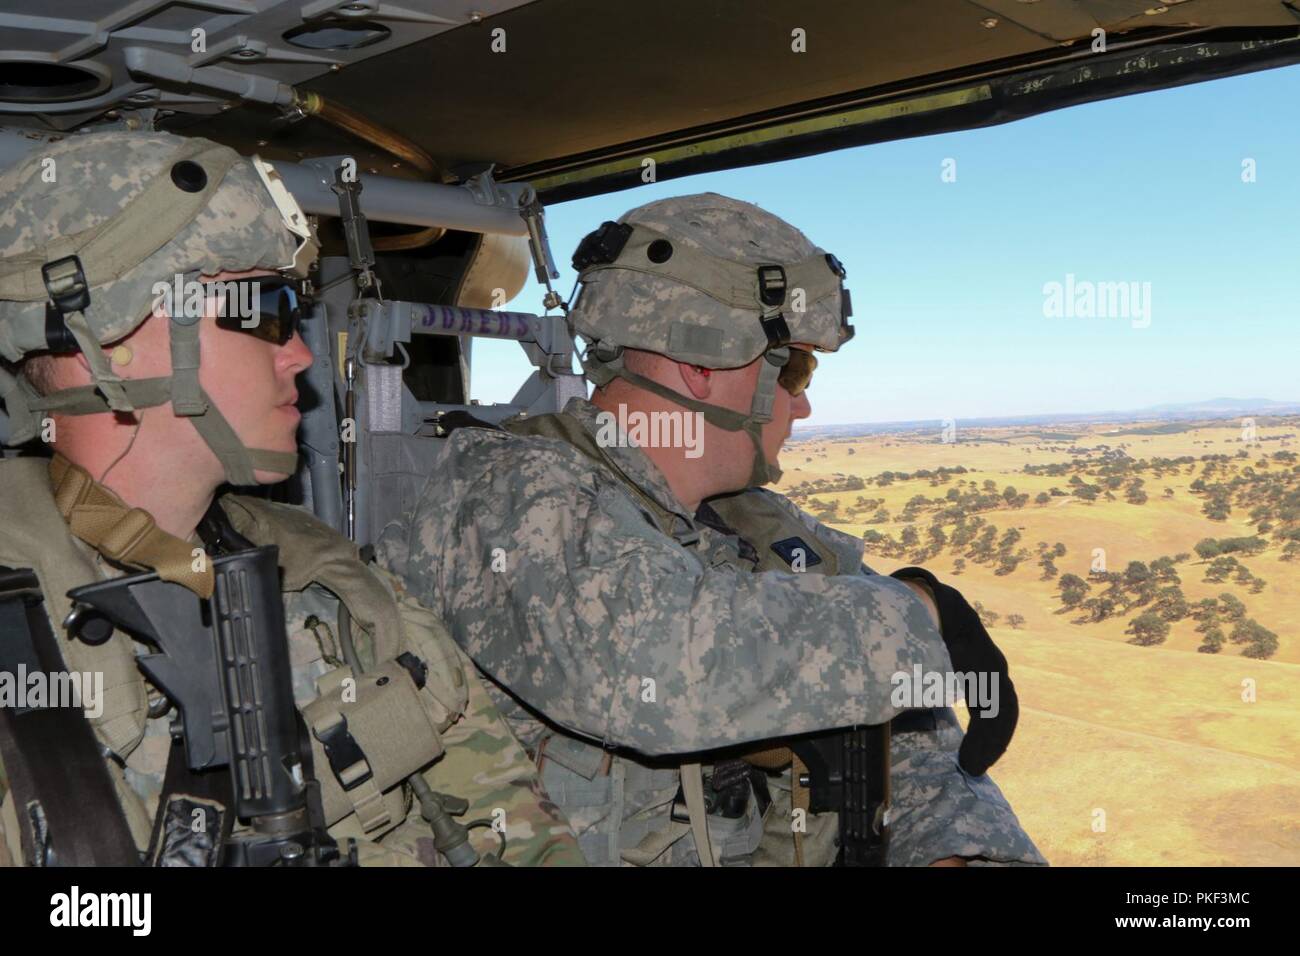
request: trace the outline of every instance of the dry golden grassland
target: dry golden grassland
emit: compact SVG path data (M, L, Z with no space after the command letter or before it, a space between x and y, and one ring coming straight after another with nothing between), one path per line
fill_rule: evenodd
M1300 418L1259 419L1253 441L1244 441L1240 420L1163 426L1167 434L1132 433L1161 423L1016 427L959 430L953 443L935 431L792 441L784 453L782 491L842 532L873 535L866 561L879 572L922 563L993 615L990 631L1009 659L1023 709L1016 740L992 773L1047 858L1057 865L1300 865L1300 629L1300 557L1283 555L1287 534L1300 520ZM974 540L954 547L954 520L940 517L952 488L965 498L965 522L996 526L996 544L1013 528L1020 538L981 555ZM1231 553L1246 572L1233 571L1221 582L1203 580L1212 563L1196 553L1198 541L1254 537L1264 539L1263 550ZM1058 582L1069 573L1089 583L1085 605L1066 608ZM1144 587L1133 583L1160 557L1174 558L1171 576ZM1273 638L1247 639L1219 596L1226 592L1245 605L1235 616ZM1142 646L1131 623L1142 614L1164 621ZM1071 475L1101 491L1092 502L1073 494ZM1223 640L1215 653L1204 651L1205 631L1217 621ZM1183 606L1152 600L1159 588L1178 589ZM1025 466L1066 465L1064 474L1028 474ZM1039 557L1064 544L1051 576ZM1131 504L1127 490L1137 476L1147 501ZM1215 621L1196 610L1202 599L1216 599ZM917 471L960 468L966 473L915 478ZM941 546L928 537L936 518L947 539ZM1002 501L991 508L984 482L991 481ZM1115 599L1109 609L1093 606L1107 588ZM918 495L930 500L904 517L906 504ZM1210 517L1216 487L1227 508ZM1124 482L1112 490L1105 486L1104 468ZM910 525L917 542L904 548L901 537ZM1006 486L1028 499L1006 503ZM909 478L881 481L883 472L906 473ZM1097 548L1104 552L1104 573L1096 573ZM1039 504L1036 496L1055 488L1058 494ZM1001 555L1021 558L1008 572ZM1162 475L1150 465L1163 458Z

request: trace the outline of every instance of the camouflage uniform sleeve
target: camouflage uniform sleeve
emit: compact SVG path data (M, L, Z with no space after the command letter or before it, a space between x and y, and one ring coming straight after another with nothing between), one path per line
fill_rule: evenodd
M657 531L624 491L602 486L576 452L533 446L527 456L496 460L458 490L452 507L438 482L430 482L397 542L389 528L381 553L423 603L441 610L454 636L487 675L551 720L590 737L652 755L683 753L791 734L889 720L899 709L890 702L891 675L915 666L946 672L951 667L944 644L922 604L903 583L888 578L777 573L750 574L706 564L701 555Z
M460 658L469 689L469 699L464 715L441 735L447 751L426 774L432 786L468 800L471 806L461 820L465 822L484 819L505 830L504 861L516 866L585 865L576 837L562 813L545 792L533 762L510 731L488 694L469 659L462 654ZM480 827L471 830L471 840L481 855L500 852L500 840L497 829Z
M890 866L924 866L949 857L963 857L975 864L1048 865L1022 827L1012 809L990 776L972 777L961 769L956 758L963 734L951 707L938 710L939 726L935 731L896 734L891 745L891 800L893 820L889 851Z

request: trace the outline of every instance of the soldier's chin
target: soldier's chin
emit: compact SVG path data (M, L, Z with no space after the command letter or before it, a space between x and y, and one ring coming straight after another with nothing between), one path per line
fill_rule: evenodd
M272 451L285 453L295 456L295 472L299 454L296 432L283 438L279 442L269 443L258 446ZM263 485L276 484L284 481L291 477L294 472L283 472L260 469L254 469L253 475L256 482Z
M779 474L781 471L781 457L779 453L772 456L767 456L766 460L769 470Z
M256 482L262 485L276 484L286 480L292 475L284 473L260 470L254 470L253 474Z

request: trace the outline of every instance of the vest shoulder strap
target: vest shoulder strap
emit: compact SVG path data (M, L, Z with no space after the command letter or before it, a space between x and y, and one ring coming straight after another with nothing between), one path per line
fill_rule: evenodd
M561 413L549 413L541 415L510 419L502 423L502 429L517 435L551 438L564 441L589 460L613 473L621 483L653 518L653 522L660 532L685 543L675 532L677 520L674 514L663 507L630 478L597 442L594 436L575 419ZM698 535L692 531L688 536L698 539Z
M75 540L54 502L47 459L31 457L0 461L0 542L0 565L34 568L50 620L62 621L72 608L66 592L96 580L96 569ZM145 683L136 666L133 643L126 635L116 631L106 643L94 646L78 641L62 642L62 657L73 671L104 673L104 711L90 721L97 735L118 755L128 754L143 736L148 706Z
M806 572L831 575L841 574L841 554L832 541L825 540L786 509L774 494L760 489L750 489L733 494L712 498L705 502L731 529L754 547L758 560L756 571L790 571L795 567Z
M660 532L686 544L698 539L697 533L692 531L683 536L675 531L676 517L641 489L596 442L595 437L570 416L559 413L550 413L522 418L509 418L498 425L482 420L465 411L455 411L444 414L439 420L440 434L445 435L463 427L478 427L526 437L543 437L564 441L593 463L612 472L650 515L655 526Z
M0 756L19 822L20 838L27 864L35 866L75 866L138 865L141 860L99 746L80 708L47 699L40 706L0 707ZM30 569L0 568L0 673L17 682L24 673L44 673L48 678L66 669L46 613L36 574Z

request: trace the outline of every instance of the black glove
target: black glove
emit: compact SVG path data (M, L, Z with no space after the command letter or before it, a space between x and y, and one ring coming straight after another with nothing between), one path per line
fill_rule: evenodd
M971 719L959 751L959 761L963 769L972 776L982 776L1004 753L1012 738L1018 721L1018 699L1008 672L1007 660L995 644L980 620L978 614L955 588L941 583L931 572L916 566L894 571L891 576L900 580L917 579L928 584L937 605L942 633L955 672L970 674L997 674L996 692L999 706L995 717L968 704Z

